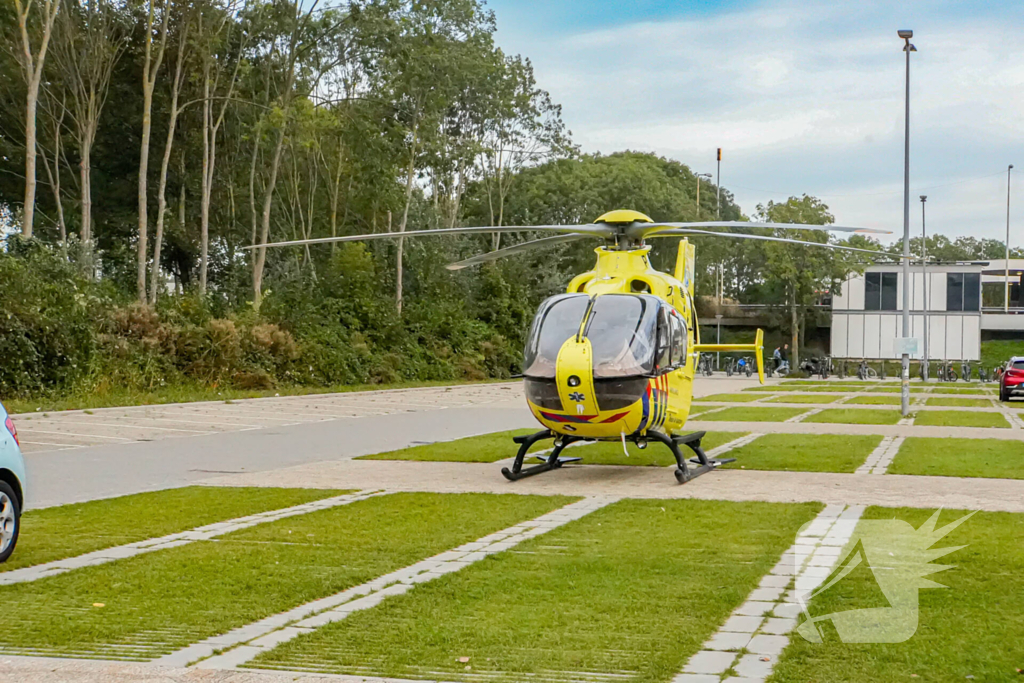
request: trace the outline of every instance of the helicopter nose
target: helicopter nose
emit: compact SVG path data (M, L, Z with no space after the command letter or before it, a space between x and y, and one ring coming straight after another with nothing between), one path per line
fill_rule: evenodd
M590 340L586 338L579 340L574 336L566 341L560 349L556 363L556 383L564 412L576 415L597 415L598 409L594 387L592 360L593 354Z

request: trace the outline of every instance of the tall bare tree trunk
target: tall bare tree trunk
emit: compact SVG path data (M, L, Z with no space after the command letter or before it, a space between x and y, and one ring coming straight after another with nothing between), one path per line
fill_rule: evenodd
M59 7L59 0L44 0L43 33L37 55L33 55L28 29L28 18L34 0L27 0L23 6L22 0L14 0L22 44L19 59L21 63L27 88L25 130L26 134L25 185L22 227L22 235L26 238L32 238L33 232L36 186L36 122L39 90L46 55L54 23Z
M176 125L180 110L178 104L183 78L183 69L187 47L187 40L190 21L186 19L181 30L175 68L175 76L172 86L172 97L169 114L168 130L161 164L158 194L158 211L153 253L153 261L150 274L150 304L155 305L158 297L161 253L167 205L166 192L170 159L172 154L176 131ZM184 173L182 173L182 182L184 188ZM184 170L184 155L181 163Z
M406 183L405 204L398 232L403 234L406 230L411 201L415 172L415 163L418 135L418 119L414 119L413 132ZM402 311L403 301L403 281L404 237L398 237L397 254L396 277L396 307L399 315Z
M209 176L210 160L210 124L211 112L210 91L209 66L208 61L204 66L204 87L202 135L203 142L202 173L200 208L200 258L199 291L200 296L205 296L207 285L208 240L209 222L209 204L207 194L207 180Z
M164 57L170 11L168 0L164 0L162 4L163 19L160 31L160 40L155 57L153 53L153 24L156 0L149 0L146 29L143 85L142 138L141 142L138 187L137 296L140 302L146 303L147 297L146 281L148 258L148 170L152 117L152 105L154 86Z
M93 278L94 274L92 256L92 219L91 211L92 207L91 186L91 155L92 139L80 143L80 190L81 216L80 220L81 266L89 279Z
M264 194L260 239L260 245L268 244L273 195L278 173L283 147L285 131L283 127L279 130L271 166L270 174ZM266 246L261 246L257 251L257 256L254 266L253 278L254 294L254 305L258 310L262 295L262 279L266 256Z
M62 135L63 123L66 111L66 101L60 103L59 116L53 119L54 128L53 132L54 142L54 164L52 170L49 164L45 148L41 154L50 187L52 191L57 212L61 251L65 259L67 258L67 231L62 199L60 171L60 161L62 154Z

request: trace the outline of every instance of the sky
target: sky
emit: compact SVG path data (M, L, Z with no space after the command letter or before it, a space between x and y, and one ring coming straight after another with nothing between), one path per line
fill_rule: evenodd
M1024 168L1024 2L982 2L839 0L832 1L668 0L486 0L498 19L497 43L507 52L521 54L532 60L538 81L563 107L563 119L583 151L609 153L625 149L653 152L685 163L698 172L715 172L716 147L724 148L720 183L733 192L747 216L761 203L807 193L825 200L840 224L888 229L902 235L905 56L896 29L912 28L917 52L911 54L911 233L921 231L921 194L927 194L927 232L1005 240L1008 164ZM1024 245L1024 175L1011 180L1011 245Z

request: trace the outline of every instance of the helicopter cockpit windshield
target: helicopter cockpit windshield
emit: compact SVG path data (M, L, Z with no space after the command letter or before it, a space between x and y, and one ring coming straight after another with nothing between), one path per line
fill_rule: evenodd
M581 325L589 307L590 314L583 328L583 336L590 341L593 352L593 370L595 380L649 375L654 372L657 341L657 324L660 302L655 296L608 294L594 298L592 308L590 297L584 294L567 294L553 297L544 302L537 313L527 341L524 356L524 375L529 378L550 379L555 378L557 357L565 341L579 333Z

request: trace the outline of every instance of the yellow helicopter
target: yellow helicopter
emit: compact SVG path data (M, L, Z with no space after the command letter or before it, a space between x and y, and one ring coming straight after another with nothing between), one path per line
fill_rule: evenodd
M687 237L701 235L791 243L894 257L899 256L838 245L759 235L714 232L698 229L710 227L758 227L883 234L887 231L851 227L724 221L693 223L656 222L640 212L619 209L605 214L586 225L496 226L409 231L291 241L262 245L269 247L438 235L538 231L562 233L482 254L447 266L456 270L557 243L589 238L604 238L605 244L594 250L598 258L594 269L571 279L566 293L550 297L539 306L526 342L522 372L528 408L544 429L531 435L513 438L519 447L512 466L501 469L504 476L513 481L561 467L582 458L562 458L561 453L571 443L585 441L632 441L642 450L651 439L668 446L676 460L675 478L682 484L734 459L710 459L700 446L705 432L681 434L689 413L697 362L702 352L738 351L755 354L759 380L764 384L763 331L758 329L753 344L701 344L694 300L695 247ZM653 269L646 238L681 236L674 271L671 275ZM553 439L553 447L536 466L523 467L530 446L545 439ZM691 449L694 457L688 461L682 447Z

